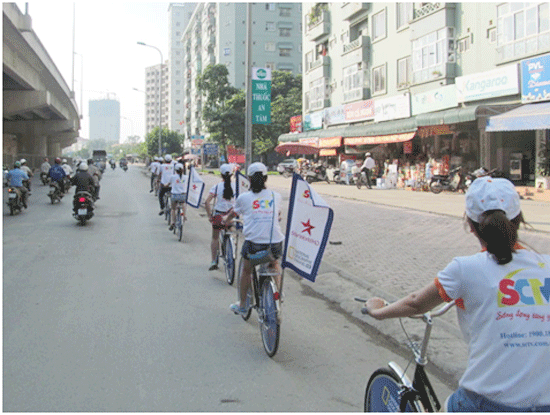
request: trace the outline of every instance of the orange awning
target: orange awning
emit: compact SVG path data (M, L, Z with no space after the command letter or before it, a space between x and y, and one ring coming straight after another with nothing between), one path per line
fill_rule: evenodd
M372 136L352 137L344 138L344 145L363 145L382 144L404 142L411 140L415 136L416 132L410 132L406 133L403 133L386 135Z

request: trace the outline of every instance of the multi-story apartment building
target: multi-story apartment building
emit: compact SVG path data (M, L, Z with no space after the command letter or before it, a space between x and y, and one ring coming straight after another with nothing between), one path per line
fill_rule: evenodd
M168 10L169 18L169 55L168 59L169 71L168 103L169 109L167 113L168 119L168 124L170 129L184 135L184 109L183 105L184 95L184 84L185 78L183 65L185 54L183 44L181 40L183 32L187 26L193 13L196 3L170 3Z
M145 69L145 91L146 97L145 101L146 123L146 134L150 133L154 128L160 125L164 128L169 128L168 122L170 109L169 102L169 67L167 63L163 63L165 64L152 66ZM162 108L158 103L162 101ZM162 115L162 124L161 123L161 113ZM162 91L162 100L160 96ZM162 84L158 81L162 80Z
M188 140L194 136L207 136L201 117L203 99L196 89L195 78L210 64L224 64L228 67L230 84L240 89L246 88L246 25L247 3L199 3L182 37L184 52L184 103L185 135ZM302 72L301 3L252 3L252 66L268 67L274 70L288 71L297 74Z
M92 100L89 101L89 109L90 127L89 136L90 140L99 139L111 142L118 143L120 139L120 103L117 99L107 98L108 99Z
M399 157L401 165L410 164L414 170L430 157L444 170L458 164L470 170L481 165L489 168L497 167L517 180L534 180L538 149L549 144L550 110L550 100L550 19L548 3L351 3L340 3L304 3L302 11L304 24L303 43L303 133L281 135L280 141L314 140L318 142L321 155L336 163L347 157L362 157L367 150L377 152L380 161L388 157ZM521 122L529 111L536 113L528 125Z

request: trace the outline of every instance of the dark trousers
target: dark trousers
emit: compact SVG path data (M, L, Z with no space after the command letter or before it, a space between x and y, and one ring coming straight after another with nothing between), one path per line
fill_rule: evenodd
M159 191L159 201L161 210L164 210L165 206L164 205L164 194L171 191L171 188L162 186Z
M154 180L157 176L154 174L152 174L151 177L151 181L150 186L151 184L150 190L153 190L153 186Z
M366 168L364 168L360 171L365 172L367 181L367 185L370 189L372 187L371 180L371 170Z

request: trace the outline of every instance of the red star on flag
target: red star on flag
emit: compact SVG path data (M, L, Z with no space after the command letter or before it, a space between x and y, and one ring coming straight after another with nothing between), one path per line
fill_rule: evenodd
M311 230L315 228L315 227L311 225L310 220L309 218L307 222L301 222L304 227L305 227L302 231L302 233L307 232L311 237Z
M195 189L196 191L197 187L194 183L193 188L194 191Z

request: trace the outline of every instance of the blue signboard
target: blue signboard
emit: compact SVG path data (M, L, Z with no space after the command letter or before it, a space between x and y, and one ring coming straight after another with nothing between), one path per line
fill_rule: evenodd
M204 143L203 145L204 155L218 155L218 144L212 143Z
M525 60L521 62L521 87L522 103L542 101L546 101L550 100L550 54Z

